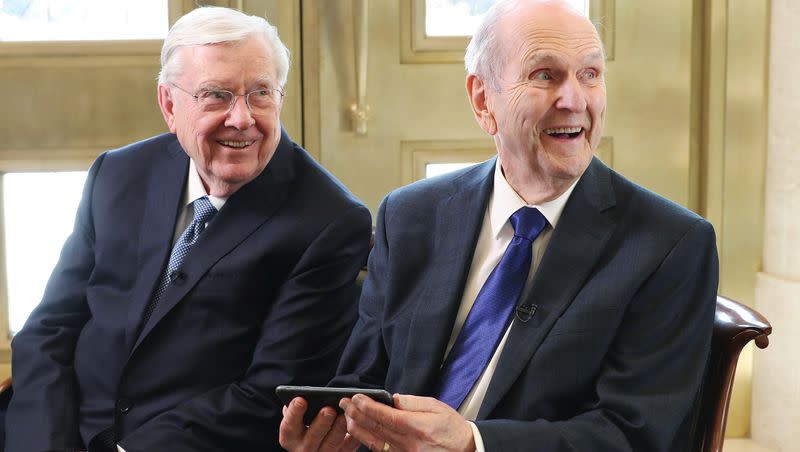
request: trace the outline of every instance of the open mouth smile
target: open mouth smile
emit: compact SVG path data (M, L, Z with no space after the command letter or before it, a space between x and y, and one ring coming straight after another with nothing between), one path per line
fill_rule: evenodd
M224 146L239 149L247 147L253 144L255 142L253 141L241 141L225 140L221 140L217 142Z
M581 127L561 127L559 128L552 128L544 129L544 133L551 137L562 139L572 139L577 138L583 133L584 129Z

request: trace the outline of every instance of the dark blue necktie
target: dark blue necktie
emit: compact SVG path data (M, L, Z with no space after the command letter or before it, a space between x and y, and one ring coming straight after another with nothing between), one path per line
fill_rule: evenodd
M140 325L143 328L163 295L172 279L172 274L179 268L192 245L196 242L200 234L205 228L206 224L213 216L217 212L216 208L212 205L207 196L196 199L193 203L194 213L194 219L187 227L179 237L173 247L166 270L163 274L159 284L153 296L145 309L143 320Z
M515 233L503 256L482 287L452 348L441 368L440 376L433 395L455 409L459 407L487 365L512 317L512 313L518 301L527 280L532 261L532 243L547 224L547 220L536 208L522 207L509 218Z

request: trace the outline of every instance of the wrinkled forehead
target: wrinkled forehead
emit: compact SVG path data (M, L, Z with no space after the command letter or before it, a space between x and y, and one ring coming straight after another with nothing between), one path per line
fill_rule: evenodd
M178 49L176 56L180 62L181 73L193 75L201 79L210 78L249 78L268 79L275 84L275 62L272 49L268 43L257 37L251 37L238 41L227 41L216 43L187 46Z
M589 19L575 11L555 4L547 3L525 7L521 6L506 16L498 23L499 33L508 57L516 56L524 60L529 60L536 54L559 54L578 57L582 59L593 58L604 59L602 44L596 29Z

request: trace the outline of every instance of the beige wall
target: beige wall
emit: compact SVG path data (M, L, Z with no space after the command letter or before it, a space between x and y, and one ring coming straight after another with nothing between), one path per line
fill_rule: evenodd
M749 305L754 306L756 275L760 268L764 218L764 171L766 156L767 69L769 36L769 2L746 0L709 0L703 4L704 35L702 114L701 129L697 132L702 136L701 211L714 225L717 233L721 268L719 293ZM730 408L727 435L736 437L749 436L752 374L752 344L741 355Z
M752 438L776 451L786 452L798 450L796 430L800 422L800 331L800 321L800 154L797 147L800 142L800 90L795 75L800 68L800 41L796 27L800 22L800 4L794 0L773 0L771 40L769 103L767 180L763 266L758 276L756 307L771 320L773 327L770 348L757 353L754 363L753 422Z

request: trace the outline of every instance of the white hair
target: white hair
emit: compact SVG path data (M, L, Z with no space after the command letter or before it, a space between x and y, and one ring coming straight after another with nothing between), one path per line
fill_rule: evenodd
M467 74L475 74L496 89L499 89L499 72L506 64L507 53L498 38L498 22L506 16L511 14L521 2L520 0L500 0L491 7L484 16L468 45L464 58ZM567 2L555 0L550 0L554 3L559 3L578 14L582 13ZM548 0L539 0L545 4Z
M272 48L277 80L280 87L284 86L287 80L290 62L290 53L288 49L280 39L276 28L263 18L255 15L250 16L236 10L223 7L205 6L194 9L177 20L168 33L164 41L160 57L161 69L158 78L159 83L167 83L174 75L181 65L177 50L182 47L242 41L252 36L262 37Z
M497 23L512 11L516 4L514 0L501 0L490 8L483 18L468 44L464 58L466 71L470 74L475 74L497 89L499 71L505 64L505 53L498 38Z

